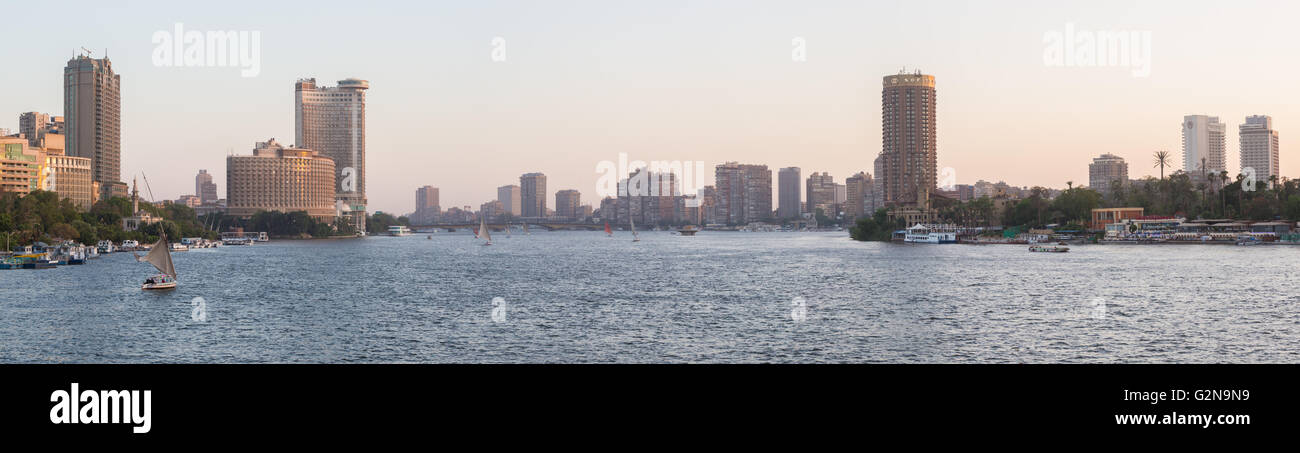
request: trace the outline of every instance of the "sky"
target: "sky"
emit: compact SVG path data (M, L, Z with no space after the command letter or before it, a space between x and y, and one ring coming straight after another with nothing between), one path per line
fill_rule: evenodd
M56 20L37 19L55 13L38 1L5 5L7 41L0 49L0 128L16 129L21 111L62 114L62 67L83 47L110 58L122 81L123 180L146 174L156 200L193 193L196 171L207 168L225 196L225 155L249 154L257 141L293 142L293 83L307 76L329 85L350 77L367 79L367 188L370 210L412 212L416 187L438 186L443 207L477 205L495 198L495 187L517 183L520 173L547 173L549 205L556 190L578 189L585 203L597 204L598 165L627 153L629 160L705 162L707 168L730 161L784 167L830 173L838 183L858 171L870 172L880 148L881 77L918 69L937 78L938 167L951 169L959 185L984 180L1060 188L1087 183L1087 163L1104 152L1127 158L1132 178L1156 174L1150 154L1165 148L1181 163L1181 118L1191 113L1218 116L1228 125L1228 171L1238 172L1237 126L1250 114L1271 115L1280 134L1282 176L1300 177L1300 160L1289 153L1289 130L1300 130L1299 41L1292 35L1298 2L1104 1L768 1L756 0L361 2L87 2L68 0ZM155 65L155 33L171 33L179 22L188 31L242 31L259 33L258 72L247 78L240 67ZM1149 64L1093 64L1074 49L1097 49L1082 34L1121 31L1140 52L1149 43ZM1051 59L1052 36L1062 36L1075 29L1070 60Z

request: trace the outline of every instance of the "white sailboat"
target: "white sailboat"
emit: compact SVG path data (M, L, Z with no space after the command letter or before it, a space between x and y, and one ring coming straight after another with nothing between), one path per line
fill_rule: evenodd
M525 221L523 224L523 231L525 234L526 235L530 235L528 228L528 225Z
M490 232L486 224L486 216L480 216L481 222L479 230L479 237L487 240L482 246L488 246L492 245L491 239Z
M146 256L142 257L137 256L137 260L147 262L153 265L160 273L150 277L143 283L141 288L144 290L152 290L173 289L177 287L176 274L170 254L169 246L164 233L160 232L160 239L154 245Z
M631 242L639 242L640 240L636 230L634 222L631 217L629 217L630 227L633 237L633 241Z

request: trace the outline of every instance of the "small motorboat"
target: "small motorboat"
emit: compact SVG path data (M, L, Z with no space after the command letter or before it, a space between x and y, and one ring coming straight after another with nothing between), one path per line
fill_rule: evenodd
M1035 245L1029 247L1029 252L1037 252L1060 253L1069 252L1069 247L1063 246L1053 246Z

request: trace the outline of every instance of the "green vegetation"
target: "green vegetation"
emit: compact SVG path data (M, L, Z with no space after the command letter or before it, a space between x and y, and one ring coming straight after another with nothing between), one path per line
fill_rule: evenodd
M217 232L205 228L195 215L193 209L183 205L172 204L162 208L146 203L141 203L139 208L164 219L160 222L142 227L139 231L126 231L122 229L122 219L132 215L130 200L119 197L99 202L87 212L79 212L69 199L59 200L56 193L38 190L21 197L13 193L0 194L0 233L4 233L9 240L8 248L39 242L54 243L64 240L72 240L91 245L101 240L110 240L118 242L129 239L147 243L156 241L160 232L164 230L169 238L194 237L216 238Z
M890 241L893 231L906 228L900 219L890 223L888 216L888 211L882 208L878 210L870 217L865 216L856 220L855 225L850 228L850 235L854 240L865 241Z
M367 218L367 231L373 234L386 232L390 226L398 225L411 226L410 220L405 216L399 217L395 217L389 214L381 212L377 212Z

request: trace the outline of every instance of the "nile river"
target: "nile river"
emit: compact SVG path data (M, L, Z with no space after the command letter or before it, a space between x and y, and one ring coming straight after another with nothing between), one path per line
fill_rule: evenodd
M843 233L768 233L702 232L695 238L645 231L637 244L623 231L610 238L599 232L535 232L529 236L496 234L494 246L483 247L466 232L348 240L286 241L174 253L181 288L171 292L145 293L138 286L152 269L122 253L59 269L0 271L0 362L11 363L515 362L546 363L598 362L997 363L1300 362L1300 247L1195 245L1076 245L1066 254L1028 253L1025 246L915 245L853 242Z

